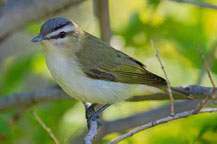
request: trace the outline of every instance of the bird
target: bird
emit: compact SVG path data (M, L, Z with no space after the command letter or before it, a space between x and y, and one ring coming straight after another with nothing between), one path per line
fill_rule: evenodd
M103 107L90 116L85 115L88 120L89 121L94 119L104 110L112 104L124 101L135 95L143 95L149 93L167 91L167 81L163 78L147 70L144 64L132 57L114 48L107 43L92 35L84 31L74 22L68 19L61 17L53 18L46 21L41 27L39 35L32 39L32 42L39 42L43 45L47 66L51 74L60 87L70 96L83 102L88 102L92 103L92 108L97 104L103 104ZM186 96L187 94L173 87L172 88L172 92L181 95Z

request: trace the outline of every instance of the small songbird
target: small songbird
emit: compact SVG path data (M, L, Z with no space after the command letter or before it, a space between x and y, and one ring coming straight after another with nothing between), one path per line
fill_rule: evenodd
M36 37L32 39L32 42L41 42L44 48L47 65L53 77L63 90L69 95L81 101L100 104L107 104L98 112L100 112L106 108L111 104L123 101L135 95L143 95L149 93L153 93L165 91L167 90L167 85L166 80L148 71L142 63L135 59L115 49L108 44L102 41L96 37L80 29L74 22L64 18L52 18L45 22L40 29L40 34ZM172 92L181 95L186 96L186 94L172 87Z

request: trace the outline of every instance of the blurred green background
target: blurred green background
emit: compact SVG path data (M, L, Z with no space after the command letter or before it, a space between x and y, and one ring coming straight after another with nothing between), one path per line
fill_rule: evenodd
M153 0L148 1L144 0L109 0L109 4L110 18L112 34L111 45L120 50L139 60L145 64L149 70L161 76L164 76L155 54L154 48L151 46L150 39L153 39L159 51L161 57L165 65L170 81L173 86L197 84L207 86L211 86L207 73L203 74L203 66L202 61L195 46L200 47L210 65L215 83L217 80L217 51L214 51L217 43L217 11L208 9L204 9L189 5L174 2ZM20 93L28 91L46 88L55 84L46 66L43 50L40 44L31 43L31 39L39 33L41 25L46 19L40 21L29 25L24 29L14 34L4 42L0 46L1 51L0 56L0 96L8 96L14 93ZM121 144L188 144L192 143L199 144L217 144L217 114L202 114L184 119L178 120L157 126L139 133L119 143ZM37 105L31 108L36 111L43 121L50 127L61 143L68 143L76 137L80 135L86 127L84 113L84 109L82 103L74 100L66 102L53 102ZM19 120L15 120L14 116L22 110L11 110L0 114L0 143L7 144L15 143L18 144L52 144L53 142L47 133L36 121L29 109L21 116ZM58 15L71 19L77 23L81 28L90 33L99 37L99 25L96 19L93 15L92 1L85 1L85 2ZM168 102L147 101L149 102L124 103L120 103L113 106L104 112L103 116L105 120L113 120L130 116L139 112L143 112L167 104ZM116 133L105 136L100 143L105 143L117 137L121 133ZM208 2L217 3L217 0L199 0Z

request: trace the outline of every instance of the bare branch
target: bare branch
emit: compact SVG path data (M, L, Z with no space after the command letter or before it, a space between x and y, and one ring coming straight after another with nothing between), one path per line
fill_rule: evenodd
M184 3L196 6L203 8L207 8L217 10L217 5L212 4L210 3L198 1L194 0L196 1L192 0L169 0L175 2Z
M67 100L73 100L73 98L67 95L61 88L53 87L54 88L49 88L42 90L27 92L20 94L14 94L10 96L7 97L3 96L0 99L0 111L2 111L6 110L10 108L15 108L20 107L33 105L42 102L54 101Z
M61 88L53 87L54 88L49 88L41 90L17 94L14 94L10 96L1 96L0 99L0 111L4 111L9 109L10 108L15 108L27 105L32 105L43 102L55 101L68 100L74 100L74 99L66 94ZM175 87L177 88L193 95L195 99L203 99L207 96L212 94L212 87L205 87L194 85L189 85L191 86L187 86ZM164 93L157 93L159 94L155 94L136 96L131 98L127 101L135 101L154 100L168 100L168 94ZM175 99L180 100L182 100L187 98L182 96L177 95L173 95ZM213 99L217 99L217 93L216 91L213 95Z
M47 130L47 132L51 138L54 142L56 144L61 144L59 142L49 127L46 126L46 125L40 118L37 114L36 112L32 111L32 113L36 120L42 127L46 132Z
M92 144L92 140L94 139L97 134L97 125L98 125L96 120L94 120L90 122L90 128L86 136L84 137L83 142L85 144Z
M65 10L71 6L77 5L79 3L85 1L83 0L47 0L46 2L43 0L28 0L28 2L25 0L7 0L4 5L3 4L0 8L1 15L0 16L0 30L1 28L0 35L0 40L2 40L14 32L18 31L19 30L23 27L32 22L56 13L62 10Z
M191 111L188 111L176 114L173 117L169 116L164 118L151 122L148 123L138 127L127 133L123 135L122 135L114 140L108 143L109 144L114 144L123 140L139 132L149 128L153 127L157 125L171 121L178 119L187 117L193 115L198 114L193 110L189 110ZM217 109L215 108L211 109L205 109L200 111L199 113L206 113L217 112Z
M158 51L152 39L151 38L151 43L154 48L156 52L156 57L157 57L162 69L164 74L166 78L167 86L168 90L167 88L169 95L170 99L171 109L170 108L171 115L174 115L174 100L171 88L170 81L169 80L163 64L158 52Z

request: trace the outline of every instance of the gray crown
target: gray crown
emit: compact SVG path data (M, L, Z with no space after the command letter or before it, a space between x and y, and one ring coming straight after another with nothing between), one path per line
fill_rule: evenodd
M42 26L40 30L40 35L45 36L47 34L57 30L58 29L63 27L69 24L73 24L72 23L70 20L60 17L56 17L58 18L53 18L46 21Z

